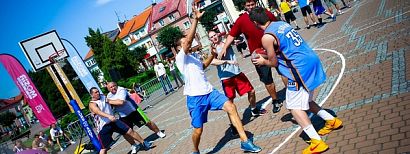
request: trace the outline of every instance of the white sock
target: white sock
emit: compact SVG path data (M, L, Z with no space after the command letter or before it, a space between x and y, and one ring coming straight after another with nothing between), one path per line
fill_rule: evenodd
M308 138L319 140L321 140L321 138L316 131L312 124L308 125L307 127L303 128L304 132L310 137Z
M158 131L160 132L157 132L157 135L161 138L163 138L167 135L162 132L163 131Z
M326 111L322 109L316 114L319 116L323 119L326 120L331 120L335 118L335 117L331 115L331 114Z

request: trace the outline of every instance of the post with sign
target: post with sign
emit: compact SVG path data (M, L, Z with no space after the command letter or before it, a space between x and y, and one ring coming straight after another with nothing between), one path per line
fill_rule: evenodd
M67 77L61 68L59 63L63 63L66 58L70 58L69 54L63 44L60 38L55 30L54 30L20 42L20 45L34 70L37 71L47 68L48 72L52 77L59 90L63 96L72 112L74 112L78 117L81 123L83 129L89 137L91 141L97 150L101 150L101 146L97 139L96 135L94 134L93 130L88 123L81 110L84 106L81 101ZM81 71L79 75L78 70L76 70L77 75L81 78L90 72ZM91 84L86 85L93 85L93 82L86 82ZM86 80L89 81L90 79ZM78 64L78 58L77 61Z
M94 146L97 150L98 151L102 150L101 149L101 145L97 138L97 137L88 123L88 119L84 116L76 101L71 99L70 104L78 118L79 118L79 120L83 129L86 133L90 139L90 140Z

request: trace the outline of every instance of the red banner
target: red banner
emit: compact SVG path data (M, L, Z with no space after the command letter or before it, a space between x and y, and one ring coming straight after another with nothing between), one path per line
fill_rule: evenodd
M16 58L10 55L0 54L0 62L8 72L11 77L14 81L19 89L24 95L24 97L27 101L33 112L39 121L43 128L44 127L48 127L57 121L55 119L45 102L23 67Z

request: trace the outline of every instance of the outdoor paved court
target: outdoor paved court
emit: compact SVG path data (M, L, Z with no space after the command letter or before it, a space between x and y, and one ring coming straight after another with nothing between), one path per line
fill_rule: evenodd
M344 10L345 14L338 16L336 22L332 22L319 29L315 28L299 30L299 32L310 45L315 48L323 48L336 50L342 54L346 60L346 65L340 82L336 84L343 66L340 57L332 52L317 51L327 72L327 82L315 91L317 103L321 103L335 86L335 89L324 103L322 107L333 110L344 123L344 127L324 137L330 148L326 153L399 153L410 152L410 55L408 51L410 46L410 23L409 18L410 0L362 0L354 2L352 8ZM167 135L166 139L157 139L156 135L145 127L136 130L144 137L155 141L156 147L148 151L139 151L139 153L191 153L192 148L190 118L186 109L185 98L181 89L147 111L148 116L162 129L164 129ZM286 120L289 112L283 107L280 113L274 114L270 111L272 106L268 106L269 111L266 115L255 118L251 118L246 95L235 100L240 115L248 135L254 138L255 143L263 148L262 153L270 153L277 147L277 153L300 153L307 145L300 136L301 130L297 131L287 142L283 143L298 127L291 122ZM222 111L209 113L208 122L205 126L200 146L201 153L241 153L239 139L231 136L228 127L229 121L226 113ZM251 81L257 92L257 101L268 98L268 94L259 79L249 58L243 60L239 58L239 63L243 71ZM120 154L130 152L130 145L121 137L109 152ZM208 78L217 89L221 91L221 86L218 80L215 67L211 67L207 73ZM283 84L275 71L274 75L277 90L284 98ZM300 17L298 21L300 27L306 26ZM321 122L315 119L315 123ZM330 22L328 18L324 21Z

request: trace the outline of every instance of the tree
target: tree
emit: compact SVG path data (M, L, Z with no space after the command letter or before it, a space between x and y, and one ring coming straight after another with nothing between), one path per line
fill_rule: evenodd
M60 92L59 92L57 87L54 83L51 77L45 69L40 71L33 73L35 72L29 72L29 75L39 91L47 105L55 117L59 117L64 115L69 112L68 107Z
M125 79L133 76L137 73L135 64L140 62L136 62L137 56L131 51L128 48L121 40L117 40L113 42L106 36L100 33L98 29L95 31L89 27L89 35L85 37L88 46L91 47L94 52L94 57L96 61L99 65L104 74L104 76L108 81L112 78L109 73L109 70L114 70L120 74L121 78Z
M43 98L49 108L55 117L57 118L61 117L70 112L68 109L69 108L61 93L59 91L48 72L46 70L42 70L37 72L30 72L28 73L33 82L36 86ZM90 97L85 87L79 79L77 75L69 63L65 59L64 63L66 63L61 67L69 80L82 101L84 101L88 97ZM88 102L83 102L84 104Z
M217 12L214 10L207 10L200 19L200 22L203 27L205 27L206 31L208 31L212 30L215 25L214 24L215 18L216 20Z
M17 118L15 113L7 111L8 112L1 113L0 116L0 124L3 126L7 127L13 124L15 119Z
M166 47L166 48L171 49L171 50L176 48L176 41L183 37L183 33L182 32L178 27L167 26L163 28L162 28L158 33L157 39L159 43Z

